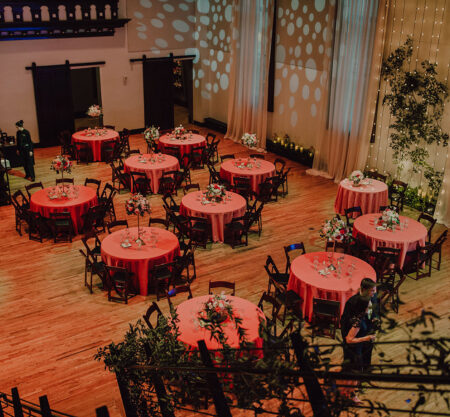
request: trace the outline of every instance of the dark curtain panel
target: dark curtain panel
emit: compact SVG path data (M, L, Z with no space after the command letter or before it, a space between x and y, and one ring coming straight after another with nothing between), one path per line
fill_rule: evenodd
M183 71L184 87L186 99L189 115L189 123L193 123L193 62L191 59L182 61L183 67Z
M173 90L173 59L169 58L168 59L146 60L143 61L144 106L145 120L146 126L154 125L163 130L174 128L174 113Z
M40 144L44 147L54 146L59 144L58 137L59 132L65 130L73 131L74 127L73 116L73 108L70 69L69 65L57 65L53 66L33 66L33 76L37 116L38 122Z

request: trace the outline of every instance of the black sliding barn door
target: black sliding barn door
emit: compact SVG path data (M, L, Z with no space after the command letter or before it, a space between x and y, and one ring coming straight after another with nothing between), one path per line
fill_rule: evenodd
M40 144L44 147L54 146L59 144L58 137L58 133L64 130L73 131L74 126L73 117L73 107L70 71L69 65L40 66L32 66L36 106Z
M146 126L153 126L160 127L162 130L174 128L174 112L173 89L173 58L143 60L144 107L145 117L145 122Z

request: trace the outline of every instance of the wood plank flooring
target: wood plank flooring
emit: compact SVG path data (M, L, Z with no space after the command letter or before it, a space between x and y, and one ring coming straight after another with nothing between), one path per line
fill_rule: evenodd
M105 371L102 364L92 360L97 348L111 342L121 340L130 323L141 317L154 296L133 298L128 305L107 302L105 293L97 288L92 296L83 284L84 262L78 251L82 246L79 235L72 243L54 243L50 240L40 243L28 240L27 236L20 236L15 232L13 206L0 207L0 313L1 325L0 358L0 392L10 392L11 387L18 387L21 397L37 403L39 395L48 395L51 406L55 409L82 417L93 415L96 407L107 405L112 416L123 415L119 392L113 375ZM305 175L306 168L296 163L288 162L291 169L288 196L266 206L263 212L263 232L261 237L251 234L248 247L233 250L229 245L211 244L207 250L196 250L197 273L198 277L192 287L194 296L206 294L209 280L224 279L237 281L237 295L256 303L267 286L267 277L263 267L268 253L282 269L285 264L283 245L303 241L308 251L322 250L324 243L318 236L318 229L323 221L333 216L333 205L338 185L326 179ZM445 318L449 312L449 261L450 247L448 241L444 247L444 262L440 272L434 271L432 277L417 281L407 278L401 292L403 302L398 317L403 322L427 307ZM55 174L50 168L50 160L60 152L58 147L36 150L36 178L47 186L54 184ZM73 174L76 184L83 184L86 177L111 181L111 168L104 163L75 166ZM396 408L405 406L406 394L393 391L382 393L371 391L365 394L372 399L381 400ZM222 138L219 148L220 154L233 153L237 156L248 155L248 150L240 145ZM22 188L28 183L23 177L23 169L14 169L11 176L12 191ZM128 194L123 192L114 200L118 219L125 218L124 201ZM151 196L152 216L163 217L160 196ZM193 172L192 182L199 182L203 188L208 182L207 169ZM436 323L435 334L449 336L448 318ZM131 137L131 147L145 151L146 146L141 134ZM403 346L392 346L388 354L397 361L404 357ZM395 340L404 337L399 329L381 338L385 340ZM433 232L433 240L444 228L438 224ZM165 313L169 310L164 300L159 303ZM405 210L410 216L416 218L418 213ZM136 218L127 218L132 226L136 223ZM268 153L266 158L273 161L276 156Z

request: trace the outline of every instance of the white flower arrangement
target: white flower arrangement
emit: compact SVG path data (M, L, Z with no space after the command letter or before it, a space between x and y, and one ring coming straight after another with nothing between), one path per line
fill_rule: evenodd
M351 234L345 222L341 219L334 217L334 218L325 222L322 226L319 232L320 236L327 239L329 241L343 242L348 240L351 238Z
M99 105L95 104L89 107L86 114L91 117L100 117L102 114L102 109Z
M226 189L223 185L217 184L211 184L206 187L206 198L210 201L216 201L218 202L223 201L222 200L226 193L225 194Z
M244 134L241 139L241 140L244 145L249 147L252 148L256 147L256 146L258 142L256 135L257 134L244 133Z
M355 170L350 174L349 179L353 184L355 186L359 185L364 178L365 178L364 174L360 171L359 170Z
M147 142L150 141L154 141L157 139L159 139L160 135L159 128L155 127L156 126L151 126L144 131L144 137Z
M395 226L400 224L400 221L398 213L394 210L390 209L387 209L383 211L381 216L379 220L381 220L383 226L387 229L394 230Z
M204 305L203 311L199 311L198 320L200 327L207 327L211 325L211 323L216 323L218 324L228 319L233 319L233 311L232 306L230 302L224 293L218 295L211 295Z
M172 132L172 137L176 139L183 139L184 136L187 132L185 128L180 124L177 128L176 126Z

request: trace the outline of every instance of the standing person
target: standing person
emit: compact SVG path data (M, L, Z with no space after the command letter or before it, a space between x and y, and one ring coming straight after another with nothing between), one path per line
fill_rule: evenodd
M347 301L341 320L341 330L343 341L344 359L343 370L358 373L364 371L364 359L363 348L367 343L371 344L375 339L375 334L369 334L369 328L363 316L368 315L370 298L357 294ZM353 390L353 402L361 402L354 391ZM354 383L355 387L358 384Z
M363 278L360 284L360 288L357 294L354 295L348 299L344 307L344 311L341 320L348 320L348 316L350 315L353 308L352 305L359 296L366 297L369 301L369 305L367 313L362 317L365 334L373 334L378 330L380 319L380 313L378 299L376 291L377 283L369 278ZM373 343L370 341L361 343L360 347L362 358L362 371L367 372L370 370L373 347Z
M16 152L22 157L25 173L25 178L35 182L34 161L33 143L31 140L30 134L28 130L24 129L23 124L25 123L21 120L15 123L17 130L16 139L18 151Z

